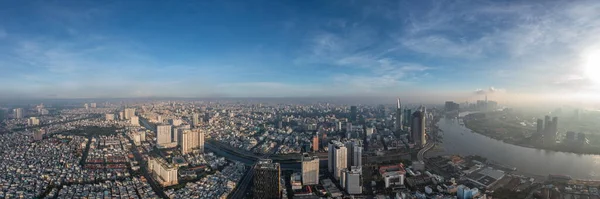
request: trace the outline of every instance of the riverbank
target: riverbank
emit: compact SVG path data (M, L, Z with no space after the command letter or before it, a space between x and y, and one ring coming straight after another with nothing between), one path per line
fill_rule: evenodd
M532 137L520 137L517 139L511 136L502 136L496 135L500 133L491 134L489 130L484 130L478 129L471 124L477 119L473 119L472 114L484 114L482 113L472 113L466 115L463 117L464 127L470 130L471 132L479 134L495 140L497 140L509 144L522 147L541 150L544 150L552 152L557 152L570 153L578 155L600 155L600 147L583 146L579 146L575 147L563 145L562 144L551 146L547 146L531 144L536 139ZM515 128L512 125L511 128Z

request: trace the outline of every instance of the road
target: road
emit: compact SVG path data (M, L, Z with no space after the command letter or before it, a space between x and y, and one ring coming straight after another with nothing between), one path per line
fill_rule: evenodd
M131 150L136 160L140 165L140 169L146 179L151 186L154 191L159 197L164 198L168 198L163 189L152 177L148 170L147 171L146 163L143 159L136 146L129 136L123 135L131 142L132 146Z
M424 154L429 150L435 146L435 142L430 140L418 153L417 155L417 159L420 161L424 161Z
M230 199L244 198L243 197L244 195L247 191L246 190L253 177L254 173L254 167L251 167L240 181L232 193L229 194L227 198Z

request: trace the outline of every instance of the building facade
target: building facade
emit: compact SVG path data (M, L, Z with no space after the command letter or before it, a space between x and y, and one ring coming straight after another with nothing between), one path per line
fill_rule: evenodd
M302 157L302 183L305 185L315 185L319 183L319 158L316 156L310 156L306 153L304 153Z
M269 159L263 159L258 161L254 168L255 172L254 176L253 197L257 199L277 199L281 198L281 186L280 182L281 172L279 163L274 163Z

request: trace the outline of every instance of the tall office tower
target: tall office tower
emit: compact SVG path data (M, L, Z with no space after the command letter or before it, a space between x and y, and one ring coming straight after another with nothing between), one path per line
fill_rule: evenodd
M346 164L345 168L350 168L352 166L353 162L354 155L353 154L353 149L354 145L353 141L348 141L344 144L346 148L347 153L346 151L347 158L346 161L347 164Z
M95 103L90 103L90 107L92 108L96 108L97 106L97 104Z
M13 117L16 119L20 119L24 117L24 112L22 108L15 108L17 109L13 109Z
M281 187L280 182L281 172L279 163L274 163L269 159L261 159L255 164L254 169L255 173L253 182L254 182L253 188L254 198L261 199L279 199L281 196Z
M537 131L536 131L539 135L543 135L542 134L544 130L544 121L542 119L538 119L537 122Z
M5 118L6 117L5 114L5 110L4 109L0 109L0 122L2 122Z
M545 124L544 129L546 131L550 129L551 123L550 116L546 115L545 117L544 124Z
M137 116L132 116L130 120L130 124L134 126L140 126L139 121L139 117Z
M319 149L319 140L318 133L317 133L313 136L312 141L312 150L314 151L318 151Z
M340 142L336 140L332 140L329 144L328 159L328 170L333 174L335 179L338 180L340 179L342 169L347 168L347 150L345 146Z
M410 127L412 124L412 116L411 118L412 114L411 109L409 109L405 108L404 111L404 126L406 127Z
M131 119L131 117L135 116L135 108L126 108L124 111L124 119Z
M361 143L355 142L352 149L353 150L352 155L352 162L351 166L355 166L362 167L362 160L363 146L359 144Z
M355 140L356 141L351 141L346 143L345 145L347 152L347 167L345 168L350 168L353 166L362 166L362 156L363 148L360 142Z
M115 118L115 114L109 113L110 114L105 114L105 120L108 121L113 121Z
M363 188L362 181L362 168L360 167L354 166L349 169L346 169L343 171L344 175L341 186L350 194L354 195L355 194L362 194L362 186Z
M357 122L358 117L357 116L357 106L351 106L350 109L350 121L353 122Z
M200 125L199 116L199 114L198 113L194 113L192 116L192 126L197 127Z
M315 185L319 183L319 160L318 156L309 156L309 154L305 152L302 156L302 184L305 185Z
M170 125L157 125L156 130L157 128L157 144L161 146L168 144L170 144L172 140L171 139L171 130L172 126Z
M558 132L558 117L553 117L551 121L550 120L548 125L547 123L546 126L544 137L544 141L547 145L551 145L555 144L556 140L556 136Z
M148 169L152 174L153 178L157 180L163 187L178 184L178 174L177 176L178 169L175 165L169 164L166 161L159 157L154 157L150 156L148 159L148 166L147 164Z
M418 146L424 146L426 143L426 138L425 134L426 130L425 123L425 117L424 112L420 111L422 110L418 110L413 113L412 117L411 134L411 139L414 144Z
M402 126L403 118L401 106L400 98L397 99L397 103L396 116L395 114L396 119L395 123L396 127L396 133L398 133L403 130L403 124Z
M31 126L38 125L40 124L40 120L38 118L34 117L30 117L28 120L28 125Z
M337 131L341 131L342 129L342 122L340 121L336 121L336 129Z

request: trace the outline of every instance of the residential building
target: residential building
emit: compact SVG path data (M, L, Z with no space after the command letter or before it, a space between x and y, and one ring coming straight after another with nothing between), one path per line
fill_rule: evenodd
M280 181L281 174L280 163L275 163L269 159L261 159L255 164L254 168L255 172L254 176L253 193L253 197L257 199L277 199L281 198L281 186Z
M304 153L302 157L302 183L305 185L314 185L318 184L319 180L319 160L318 156L309 156L309 154L308 153Z

